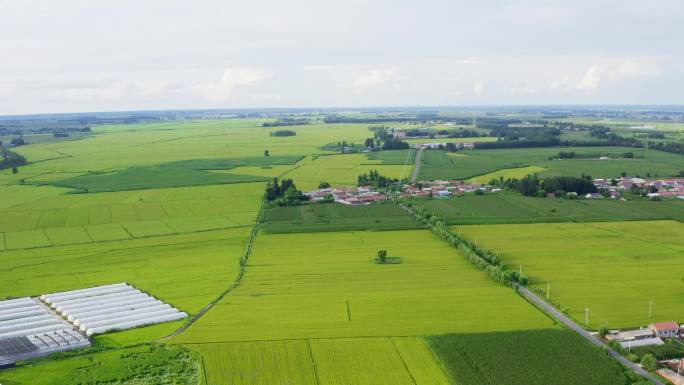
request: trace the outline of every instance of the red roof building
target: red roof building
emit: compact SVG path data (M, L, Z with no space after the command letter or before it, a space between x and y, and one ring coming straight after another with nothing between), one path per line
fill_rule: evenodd
M650 326L650 329L659 337L676 337L679 332L679 325L674 321L667 322L655 323Z

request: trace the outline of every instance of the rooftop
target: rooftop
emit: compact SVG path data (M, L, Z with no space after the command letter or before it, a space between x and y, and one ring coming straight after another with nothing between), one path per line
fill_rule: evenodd
M679 325L674 321L671 321L667 322L655 323L651 326L656 330L658 331L665 330L677 330L679 329Z

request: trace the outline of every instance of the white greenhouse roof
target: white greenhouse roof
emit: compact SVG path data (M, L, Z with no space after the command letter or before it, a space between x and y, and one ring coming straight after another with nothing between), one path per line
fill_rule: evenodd
M172 321L186 318L187 314L125 283L116 284L58 293L54 293L41 296L42 300L88 336L116 330L123 330L140 326Z

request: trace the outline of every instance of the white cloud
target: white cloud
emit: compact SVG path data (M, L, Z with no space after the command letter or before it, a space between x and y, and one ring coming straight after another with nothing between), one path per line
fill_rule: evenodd
M130 94L132 86L126 82L117 81L111 84L100 87L89 87L69 88L64 91L64 95L67 100L79 102L96 100L97 101L114 102L123 100Z
M273 73L267 70L255 68L227 68L224 72L220 80L213 82L205 82L197 84L191 88L196 96L209 100L223 100L228 99L234 96L236 89L244 87L252 86L258 83L273 78Z
M480 96L484 95L486 86L485 82L479 81L478 81L473 84L473 92L476 96Z
M572 88L569 79L565 76L561 78L556 80L551 81L548 85L548 89L551 91L566 91Z
M386 84L390 82L396 78L395 70L391 69L374 69L366 73L355 78L353 82L353 86L357 91L361 91L380 86Z
M484 64L485 62L481 59L473 57L467 57L469 58L458 59L453 61L452 63L456 65L467 65L480 64Z
M591 91L597 89L602 81L604 69L602 67L595 65L591 65L586 71L584 75L577 85L577 89Z
M651 78L660 76L662 73L661 63L657 60L647 58L645 59L630 59L614 60L607 63L599 64L592 64L586 71L577 85L577 89L587 91L595 91L605 84L614 84L641 78Z

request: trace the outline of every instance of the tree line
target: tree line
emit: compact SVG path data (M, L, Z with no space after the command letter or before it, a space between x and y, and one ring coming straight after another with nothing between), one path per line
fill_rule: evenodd
M557 196L562 197L571 192L581 195L598 192L590 175L583 175L580 177L564 176L548 177L543 179L539 178L537 174L531 174L519 179L515 178L503 179L503 177L489 181L491 185L518 192L524 196L541 197L545 197L547 193L553 193Z
M357 181L357 186L371 186L375 188L386 188L391 186L391 185L399 182L399 179L387 177L381 174L376 170L371 170L369 174L363 174L358 176Z
M296 132L291 130L275 130L277 131L270 132L269 135L273 137L273 136L278 137L283 137L296 136Z
M12 168L14 173L16 173L18 167L28 164L28 161L22 156L14 152L8 150L3 147L0 154L2 158L0 161L0 169L5 169Z
M309 198L303 194L300 190L298 190L292 179L284 179L281 181L275 176L267 185L265 192L265 198L268 202L272 202L279 206L294 206L299 205L309 200Z
M262 127L269 127L290 126L307 125L311 123L306 119L294 118L282 118L272 122L266 122L262 123Z
M485 271L491 278L498 282L508 285L516 283L523 285L527 285L529 281L528 277L517 271L507 271L505 266L497 254L491 251L482 248L453 232L448 228L444 219L428 211L414 201L406 201L402 203L416 219L423 223L436 235L460 251L468 260L471 263L480 269Z

